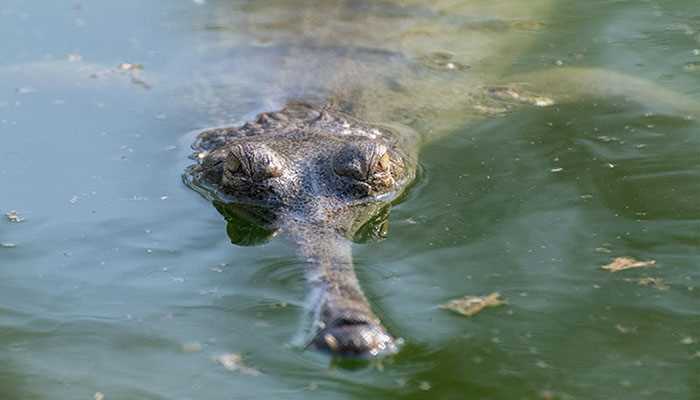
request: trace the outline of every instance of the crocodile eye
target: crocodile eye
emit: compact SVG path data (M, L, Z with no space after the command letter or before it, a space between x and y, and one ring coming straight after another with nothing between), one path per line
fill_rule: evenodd
M240 175L255 181L262 181L266 179L282 176L283 170L283 160L277 153L266 145L257 143L244 143L232 147L231 151L226 161L225 168L228 173Z
M349 177L359 181L368 181L378 175L384 175L390 173L391 160L386 146L374 143L361 143L359 144L351 144L345 145L335 157L333 161L333 167L334 171L337 175Z
M265 149L260 149L260 151L256 153L253 168L253 172L252 177L256 180L261 180L279 177L283 175L283 166L282 159L270 149L266 147Z
M227 172L231 173L235 173L240 171L241 169L241 165L242 165L240 160L236 155L232 154L230 154L226 160L224 167Z

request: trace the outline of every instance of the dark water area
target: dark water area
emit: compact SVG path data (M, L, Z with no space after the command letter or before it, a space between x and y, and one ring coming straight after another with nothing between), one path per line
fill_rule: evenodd
M700 11L694 1L498 1L266 2L207 0L90 2L5 0L0 6L0 260L0 400L49 399L205 399L700 399L700 122ZM366 365L347 365L295 344L304 308L304 266L284 236L250 248L232 245L222 214L180 180L198 129L239 123L292 99L340 99L365 119L409 125L424 136L419 180L400 203L392 206L387 239L356 244L353 249L358 276L375 310L405 345L397 355ZM508 304L466 318L438 307L453 298L499 292ZM621 256L655 261L655 266L610 273L600 267ZM555 103L543 105L523 97L494 98L488 87L505 85ZM246 367L230 370L215 360L223 354L240 354ZM24 221L14 222L2 215L14 210Z

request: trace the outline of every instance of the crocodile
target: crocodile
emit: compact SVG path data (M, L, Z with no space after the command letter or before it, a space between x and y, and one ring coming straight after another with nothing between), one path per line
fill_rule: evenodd
M298 247L300 256L307 262L306 274L310 293L310 309L314 317L312 337L309 344L321 350L344 356L371 357L397 351L396 341L372 310L354 272L351 251L352 239L359 229L374 219L405 191L416 176L416 135L404 128L385 125L373 125L354 118L331 105L319 106L293 101L280 111L259 114L255 120L236 127L210 129L201 132L193 145L195 165L190 166L184 176L187 185L214 201L224 213L232 213L269 231L286 233Z
M545 20L556 20L558 3L551 0L485 2L437 0L428 5L424 2L370 2L364 1L247 3L233 14L226 3L206 18L207 26L215 26L221 40L205 45L201 51L216 62L208 62L186 103L202 105L216 124L230 122L232 105L247 101L245 109L281 110L260 114L251 122L238 126L202 130L193 146L195 163L184 175L185 183L208 198L225 217L273 234L282 232L298 245L299 254L307 263L310 312L314 315L309 344L334 354L370 357L397 351L397 341L373 312L352 268L351 239L369 225L380 231L383 215L410 185L416 174L418 149L429 142L480 121L525 107L549 107L589 97L611 98L640 103L645 110L695 116L699 108L695 100L648 81L621 73L593 67L570 66L560 60L543 70L518 68L518 57L544 43L546 48L556 33L547 33ZM231 48L236 49L235 63L230 62ZM356 13L358 6L374 12Z

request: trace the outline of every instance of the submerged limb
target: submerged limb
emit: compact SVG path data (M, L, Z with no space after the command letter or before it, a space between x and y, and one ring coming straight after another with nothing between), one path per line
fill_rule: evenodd
M611 70L596 68L566 67L560 67L547 70L517 75L507 80L511 82L523 82L534 88L547 88L547 95L553 96L557 103L574 101L583 97L621 97L628 101L639 104L656 113L672 113L695 118L700 117L700 100L666 88L654 82Z

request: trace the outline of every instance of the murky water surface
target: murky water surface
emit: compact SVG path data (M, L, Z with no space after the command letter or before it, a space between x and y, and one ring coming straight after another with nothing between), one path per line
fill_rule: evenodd
M0 399L8 399L163 399L700 399L700 205L700 74L700 12L695 1L620 0L568 1L248 1L203 0L90 2L4 0L0 6L0 211L16 211L22 222L0 221ZM262 111L278 107L289 99L334 99L365 119L410 125L425 137L420 181L392 211L388 239L354 246L358 273L371 302L393 332L407 341L401 352L380 364L352 366L291 345L304 310L303 266L283 236L256 248L231 245L224 220L210 204L180 183L194 131L209 126L238 123ZM437 307L452 298L500 292L509 304L466 318ZM655 267L611 273L599 268L620 256L656 261ZM247 367L231 371L213 358L239 353ZM555 100L550 107L535 98Z

